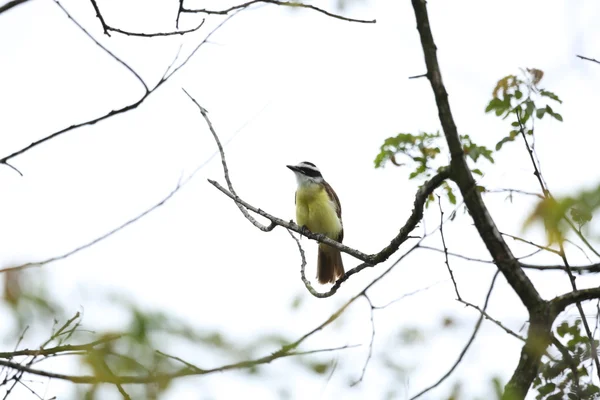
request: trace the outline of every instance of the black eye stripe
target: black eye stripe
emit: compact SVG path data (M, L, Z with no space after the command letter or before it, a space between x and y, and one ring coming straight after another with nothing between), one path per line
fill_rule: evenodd
M322 177L321 173L318 171L314 169L305 167L299 167L299 170L304 174L310 177Z

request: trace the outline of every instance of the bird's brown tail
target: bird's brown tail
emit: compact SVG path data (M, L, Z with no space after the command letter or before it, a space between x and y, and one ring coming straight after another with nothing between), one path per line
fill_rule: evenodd
M317 273L317 278L320 284L335 283L338 278L344 275L344 269L340 251L337 249L323 244L319 244L318 252Z

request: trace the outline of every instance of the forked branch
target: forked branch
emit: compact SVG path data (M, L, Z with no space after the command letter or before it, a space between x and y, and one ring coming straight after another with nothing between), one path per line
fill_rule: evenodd
M216 132L206 110L184 89L186 94L198 108L214 138L220 152L224 176L227 183L228 190L215 181L208 179L211 184L234 201L244 216L254 225L262 231L268 232L279 226L295 232L314 240L327 244L364 262L364 263L343 275L334 286L338 286L350 276L367 267L371 267L388 259L409 237L410 232L414 229L423 216L423 208L428 196L450 176L449 168L443 168L434 176L420 187L415 197L414 207L411 214L397 235L391 240L390 244L377 253L369 255L333 240L324 235L307 232L292 221L286 221L270 214L248 203L239 197L235 191L230 178L224 151ZM259 222L248 212L250 211L271 221L269 225L265 225Z

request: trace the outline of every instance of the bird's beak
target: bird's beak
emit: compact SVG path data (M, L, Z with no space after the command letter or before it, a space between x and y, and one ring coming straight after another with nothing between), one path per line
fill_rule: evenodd
M293 171L296 172L298 172L298 168L296 166L292 165L287 165L287 169L288 168Z

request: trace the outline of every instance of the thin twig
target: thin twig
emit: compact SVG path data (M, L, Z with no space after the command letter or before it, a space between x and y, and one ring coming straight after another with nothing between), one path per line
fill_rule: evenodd
M8 155L0 159L0 164L6 164L7 161L24 153L39 145L70 131L84 126L93 125L97 123L110 118L116 115L122 114L137 108L140 105L161 86L165 83L178 71L184 66L199 49L203 45L207 43L208 39L226 23L238 13L233 13L226 18L207 35L182 62L167 75L160 80L153 89L147 90L142 97L135 102L119 109L113 110L101 116L84 122L78 123L62 129L31 143L27 146ZM87 32L85 33L96 42Z
M149 92L149 88L145 82L141 77L135 70L97 40L75 19L72 16L62 5L59 0L53 0L58 6L75 25L82 31L99 47L109 55L116 61L123 66L136 77L139 82L143 85L147 94ZM91 0L95 8L96 8L95 0ZM101 21L103 21L97 9L96 10ZM104 22L102 22L103 26L104 28ZM105 33L107 33L105 28Z
M445 255L445 263L449 272L455 291L457 298L457 300L461 301L461 298L453 272L449 264L448 254L448 250L447 248L443 231L444 217L443 219L444 213L441 204L441 198L438 194L438 202L440 214L440 232L444 255Z
M501 232L500 231L501 235L509 237L517 241L523 242L542 250L544 250L560 256L560 251L547 246L540 245L526 239L521 238L517 236L506 233Z
M28 1L30 0L12 0L1 6L0 7L0 14L1 14L11 9Z
M265 3L289 7L310 9L328 16L334 18L350 22L367 23L376 23L376 19L370 20L366 20L350 18L332 13L312 5L295 2L289 2L273 0L253 0L245 3L233 6L227 9L221 10L195 9L188 9L181 6L179 11L189 13L198 13L222 15L226 15L233 11L246 8L254 4L261 3Z
M186 90L182 88L184 92L194 103L199 109L209 128L218 147L221 158L224 175L229 189L230 193L237 197L236 193L231 182L223 148L210 120L207 112ZM268 226L262 224L250 215L247 209L238 202L236 204L244 216L259 229L265 232L271 231L276 226L273 222Z
M374 307L371 300L365 292L363 296L367 301L369 305L370 309L371 336L368 355L363 366L360 377L355 381L350 384L351 387L356 385L360 383L363 379L366 372L367 367L372 357L373 347L375 335L376 331L375 332L374 313Z
M595 63L600 64L600 61L592 58L584 57L586 56L577 55L575 56L583 60L590 61Z
M492 322L498 326L510 335L518 339L523 342L526 342L526 339L512 330L503 325L500 321L492 317L478 306L466 301L460 301L464 304L469 307L473 308L479 312L488 320Z
M166 196L157 203L136 216L115 228L89 242L61 255L44 260L35 262L31 262L16 266L0 269L0 273L11 271L21 270L34 267L40 267L53 262L65 259L106 239L144 217L164 204L176 194L193 176L193 173L183 181L177 184L177 186Z
M500 271L498 269L494 275L490 285L490 287L486 296L482 312L477 322L469 339L466 344L463 348L457 359L450 369L435 383L420 392L411 398L410 400L414 400L425 394L438 386L448 378L457 367L460 363L473 342L478 332L482 322L484 318L484 313L487 308L491 295L496 279Z
M420 187L415 197L414 208L412 213L396 237L383 249L379 253L368 255L344 245L321 234L316 234L302 230L298 225L291 221L285 221L249 204L241 199L234 190L230 177L223 148L206 110L184 89L187 96L194 102L205 120L218 147L222 163L224 175L229 191L216 182L209 179L208 181L223 193L232 199L243 214L251 223L261 230L267 232L273 230L275 226L280 226L301 234L311 239L327 244L360 260L365 262L345 273L332 287L333 291L321 295L327 297L334 293L340 285L352 275L367 267L371 267L386 260L398 249L400 245L408 239L410 234L422 217L424 204L428 196L449 177L449 168L443 168L434 176ZM248 210L268 219L271 223L267 226L262 224L249 214Z
M84 384L96 384L100 383L119 384L145 384L159 382L167 382L173 379L182 377L208 374L230 370L250 368L259 365L268 363L281 358L319 353L336 351L358 347L358 345L347 345L338 347L304 351L279 351L264 357L252 360L248 360L211 369L199 371L194 371L187 368L172 373L156 374L115 376L71 375L58 373L31 368L20 364L5 360L0 360L0 365L25 373L57 379L69 381L73 383Z
M530 146L525 135L525 127L520 117L520 112L516 113L522 137L526 148L530 157L534 170L534 174L537 178L541 189L546 199L553 199L553 198L544 181L539 166L539 161L534 158L533 150ZM575 303L582 320L586 334L589 340L591 348L591 356L596 367L598 379L600 376L600 362L597 351L596 344L580 301L576 301ZM572 287L572 292L576 292L577 290L576 280L566 256L564 248L563 242L559 240L559 254L562 259L564 265Z

